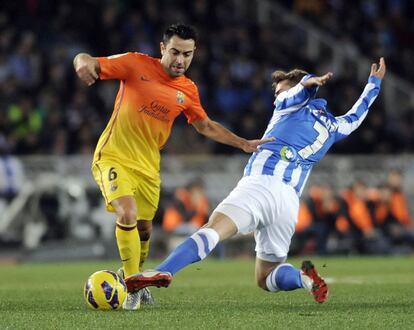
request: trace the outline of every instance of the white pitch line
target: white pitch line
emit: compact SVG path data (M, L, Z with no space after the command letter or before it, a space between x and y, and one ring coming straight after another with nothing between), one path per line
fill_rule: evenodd
M327 277L329 278L324 278L326 282L326 283L330 284L334 283L345 284L358 284L360 285L369 283L368 282L368 281L358 278L349 277L347 278L337 278Z
M388 280L372 278L350 277L335 278L331 277L326 277L324 278L327 284L347 284L366 285L366 284L370 285L397 284L414 284L413 280L409 279L388 279Z

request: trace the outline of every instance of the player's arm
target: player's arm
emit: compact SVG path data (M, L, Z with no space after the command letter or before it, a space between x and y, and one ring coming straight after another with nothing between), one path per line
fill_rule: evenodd
M304 88L309 89L311 88L323 86L332 76L333 74L330 72L329 72L322 76L314 76L310 77L307 79L302 79L302 81L300 83Z
M74 60L74 64L75 70L80 79L90 86L99 78L103 80L111 79L126 80L130 78L145 62L143 59L145 56L141 54L128 52L128 53L113 55L106 57L93 57L88 54L82 53L77 55Z
M280 111L291 112L299 110L302 107L309 101L309 99L315 95L319 86L323 86L332 76L330 72L322 76L307 75L295 86L281 93L276 97L275 104L276 110Z
M73 63L74 68L79 78L83 81L89 86L93 84L99 77L99 74L101 70L99 62L97 59L85 53L81 53L75 56Z
M258 146L263 144L274 140L274 138L270 138L253 140L247 140L236 135L217 122L214 121L207 117L201 120L193 121L192 124L199 133L215 141L235 147L239 148L248 153L257 151Z
M349 111L343 116L336 117L338 124L338 128L336 140L339 140L346 137L359 127L365 118L371 105L379 94L381 82L385 75L386 69L384 58L380 58L379 66L375 63L371 65L371 70L369 78L364 90L357 101Z

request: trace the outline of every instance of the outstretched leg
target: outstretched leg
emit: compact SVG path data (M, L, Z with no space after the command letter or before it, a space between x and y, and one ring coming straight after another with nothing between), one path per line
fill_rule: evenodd
M215 247L219 241L229 238L237 233L237 227L233 221L227 216L219 212L214 212L206 225L184 241L157 267L155 271L149 271L136 274L124 279L129 292L133 292L148 286L160 286L167 287L170 283L174 274L188 265L201 260L207 257Z

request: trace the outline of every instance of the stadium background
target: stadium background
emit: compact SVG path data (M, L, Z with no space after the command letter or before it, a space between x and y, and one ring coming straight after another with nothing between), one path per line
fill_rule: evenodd
M0 147L1 153L0 260L62 260L86 258L116 258L112 216L105 213L99 193L88 170L95 144L111 113L118 82L97 82L91 89L84 86L74 73L72 59L79 51L101 56L136 50L157 57L162 32L169 23L180 21L193 24L199 32L196 54L188 74L198 85L203 105L210 116L243 137L260 138L272 113L273 94L271 88L270 73L276 69L302 68L318 74L334 71L334 78L318 94L327 98L332 112L337 115L346 112L358 97L368 76L370 64L382 56L386 58L388 71L382 92L361 128L349 138L334 146L327 158L316 167L304 195L308 199L310 186L330 183L337 194L359 179L363 179L370 189L386 182L389 171L398 170L403 174L402 189L410 203L414 195L414 69L412 65L414 34L414 4L405 0L356 1L349 7L344 0L320 1L242 1L238 0L216 1L87 1L79 2L29 0L2 3L0 14ZM162 215L176 188L183 187L195 178L202 178L211 209L226 195L238 180L248 156L235 149L214 143L200 136L179 116L174 126L172 135L164 150L162 163L163 197L155 223L158 227L154 236L151 257L161 257L169 249L165 242L172 239L161 228ZM253 255L251 237L245 241L237 239L221 252L231 256L237 251ZM406 254L412 252L411 248L394 251Z

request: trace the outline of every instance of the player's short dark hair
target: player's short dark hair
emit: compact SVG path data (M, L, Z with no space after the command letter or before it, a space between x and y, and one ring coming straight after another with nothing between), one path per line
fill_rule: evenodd
M185 40L192 39L196 42L198 37L196 29L192 26L180 23L176 23L169 26L165 31L163 35L163 42L166 43L175 35Z
M288 72L287 72L279 70L273 72L272 74L272 78L273 84L272 82L272 87L275 91L276 87L276 86L279 82L284 80L288 80L292 82L292 85L296 85L300 82L302 78L308 74L308 72L298 69L294 69Z

